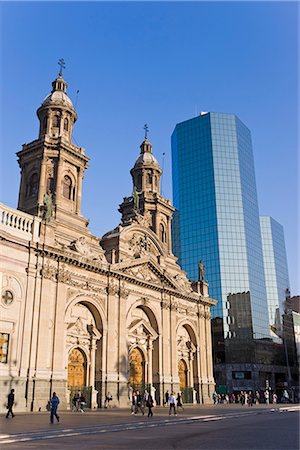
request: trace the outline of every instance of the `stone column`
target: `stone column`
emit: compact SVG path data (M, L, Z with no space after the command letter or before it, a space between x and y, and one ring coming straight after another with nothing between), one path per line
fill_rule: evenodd
M176 333L176 316L177 306L174 298L171 298L171 303L170 307L171 311L170 316L170 349L171 365L172 387L174 392L178 392L180 389L180 384L178 372L178 362L177 347L176 342L177 344Z
M127 334L126 323L127 301L129 294L129 290L126 286L125 281L120 281L119 288L118 320L118 340L119 338L118 347L118 369L119 399L119 407L129 407L130 405L128 394L128 381L129 383L128 374L129 370L128 363L128 349Z
M148 347L147 351L148 355L148 383L151 384L152 384L153 380L153 373L152 375L153 370L152 366L153 348L153 344L151 338L148 343Z
M108 319L107 334L107 343L106 341L107 348L103 350L106 352L106 393L109 391L113 398L111 405L118 405L118 384L119 376L118 372L119 364L119 354L118 313L118 300L117 296L119 291L119 285L118 281L111 277L108 278L107 295L107 315Z
M200 341L200 371L201 369L200 377L201 377L199 381L201 382L202 394L203 403L208 403L208 387L207 364L207 351L206 344L207 346L206 337L206 329L204 315L204 305L199 305L199 320L200 338L199 343Z
M162 387L160 396L161 400L161 405L166 391L167 389L170 394L171 386L171 378L170 343L170 300L167 295L163 294L161 304L161 322L162 326L161 328L162 332L161 339L161 361Z
M76 211L75 209L76 214L80 214L81 201L82 195L82 188L83 170L80 168L79 167L77 174L77 180L76 199Z
M56 186L56 205L58 204L62 196L62 179L63 161L61 155L59 155L58 165L57 169Z
M194 383L193 366L193 362L194 358L193 357L192 352L190 352L189 357L189 368L190 378L189 383L190 387L194 387Z
M95 337L91 337L90 356L90 364L89 381L89 385L92 386L92 391L91 408L93 409L97 408L97 396L98 392L95 388L95 358L97 347L97 343Z
M38 201L38 206L40 207L43 203L43 197L46 192L46 162L45 157L43 157L41 163L40 178L39 182Z

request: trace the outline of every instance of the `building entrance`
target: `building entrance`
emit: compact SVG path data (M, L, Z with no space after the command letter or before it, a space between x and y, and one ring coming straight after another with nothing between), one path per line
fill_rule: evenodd
M140 349L136 348L132 349L130 353L130 385L132 386L143 385L145 381L145 363L144 356Z
M68 388L80 387L85 386L86 382L86 358L82 351L77 347L70 352L68 362Z
M178 363L178 373L180 381L180 389L181 391L185 389L188 385L187 380L187 367L186 363L182 358Z

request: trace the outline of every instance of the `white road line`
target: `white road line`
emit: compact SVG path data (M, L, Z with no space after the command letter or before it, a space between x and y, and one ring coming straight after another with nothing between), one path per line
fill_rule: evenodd
M285 412L294 412L296 411L295 407L272 410L258 410L254 412L248 412L220 415L209 415L175 418L171 418L155 422L155 421L148 422L148 421L131 424L126 423L85 427L77 429L49 430L44 430L33 432L23 433L11 435L0 435L0 444L6 444L39 440L43 440L57 438L62 438L82 435L133 430L140 430L144 428L169 426L183 423L187 423L199 420L200 421L204 422L221 420L247 416L276 411L280 413Z

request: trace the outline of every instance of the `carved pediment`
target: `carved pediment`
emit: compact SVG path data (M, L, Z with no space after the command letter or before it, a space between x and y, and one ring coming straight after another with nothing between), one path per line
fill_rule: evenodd
M71 243L70 245L70 249L77 252L82 256L88 259L90 259L96 262L106 262L106 261L103 249L102 249L99 244L99 248L95 248L87 241L85 237L81 237Z
M178 289L178 286L161 270L159 266L155 264L151 257L149 258L144 258L135 263L136 262L127 262L119 264L117 268L123 272L140 280L162 286Z
M68 325L67 330L68 335L75 336L83 336L88 337L89 335L87 328L83 321L79 316L76 321Z
M142 265L140 266L129 268L125 272L135 277L144 281L152 282L152 283L161 285L163 283L162 282L159 276L152 271L147 265Z
M153 329L149 323L147 323L144 319L140 319L135 321L130 325L128 332L129 340L133 342L134 341L136 342L151 339L152 341L156 339L157 339L158 335L154 329Z

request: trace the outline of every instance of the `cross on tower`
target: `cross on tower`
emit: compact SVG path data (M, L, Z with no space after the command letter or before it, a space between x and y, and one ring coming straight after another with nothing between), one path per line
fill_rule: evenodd
M62 76L62 69L65 69L66 68L64 59L62 57L60 60L59 58L58 65L60 66L60 70L59 75Z
M145 139L147 139L149 129L147 124L144 125L145 135Z

